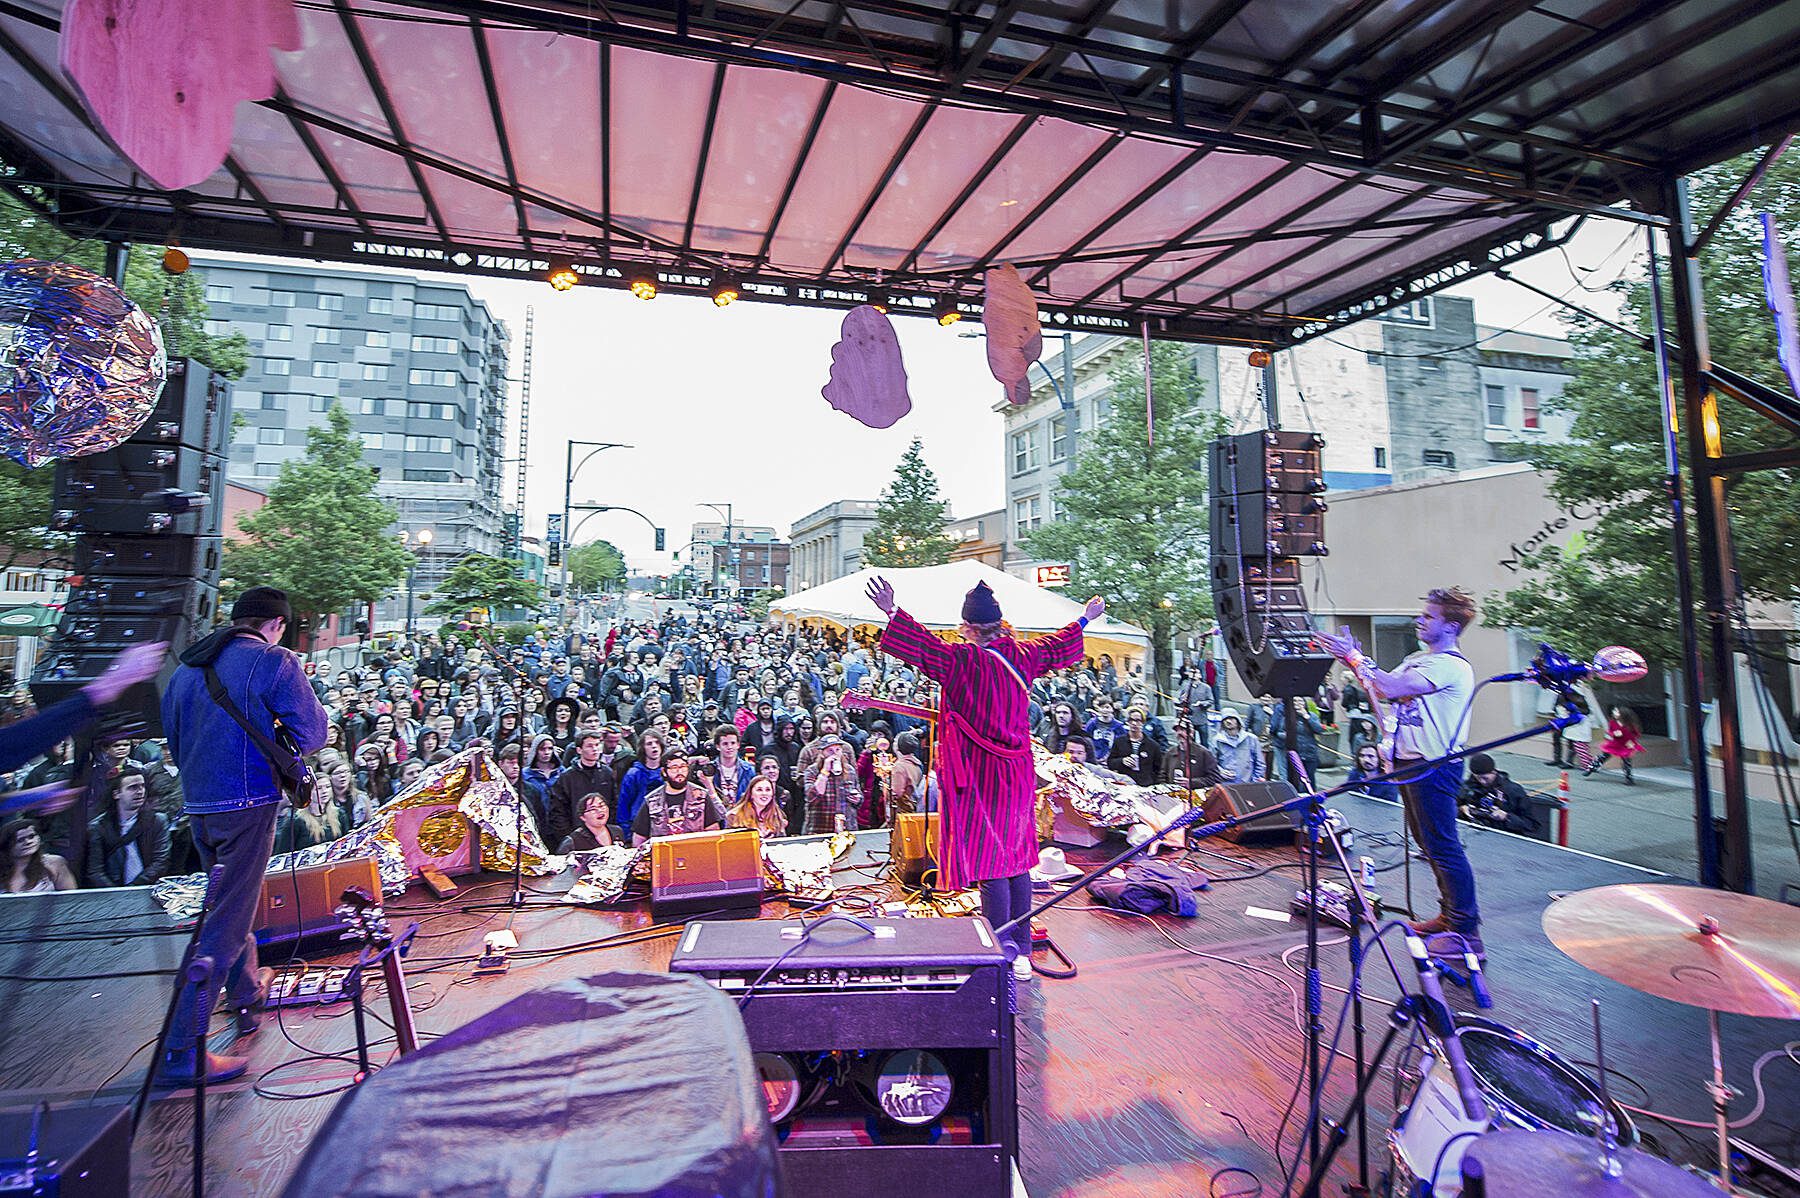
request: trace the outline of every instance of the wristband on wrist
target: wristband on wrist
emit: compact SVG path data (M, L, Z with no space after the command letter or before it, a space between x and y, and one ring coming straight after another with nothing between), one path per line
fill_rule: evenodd
M1088 626L1090 621L1085 613L1078 617L1078 624L1084 629Z

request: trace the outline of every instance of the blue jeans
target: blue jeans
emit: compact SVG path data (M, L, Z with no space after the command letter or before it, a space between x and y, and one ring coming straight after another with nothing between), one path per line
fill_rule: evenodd
M276 815L283 800L277 798L269 802L236 810L190 816L190 824L203 871L210 871L216 864L223 867L219 885L213 889L195 953L213 959L213 971L204 987L185 982L165 1050L172 1054L192 1053L196 1035L203 1031L222 986L232 1006L247 1006L256 998L258 959L252 925L273 845Z
M1480 920L1474 875L1457 831L1457 802L1464 771L1462 760L1444 764L1417 776L1403 775L1399 781L1408 828L1432 867L1440 895L1440 908L1452 931L1465 934L1477 933Z
M983 880L979 883L983 914L995 929L1029 911L1032 906L1032 888L1029 872L1006 878ZM1021 956L1029 958L1031 954L1031 927L1027 919L1001 937L1001 946L1008 960Z

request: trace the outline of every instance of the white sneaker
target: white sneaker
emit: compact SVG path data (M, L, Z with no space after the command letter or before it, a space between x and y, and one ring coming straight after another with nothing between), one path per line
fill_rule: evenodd
M1021 956L1013 958L1012 968L1015 981L1030 981L1033 976L1033 967L1029 957Z

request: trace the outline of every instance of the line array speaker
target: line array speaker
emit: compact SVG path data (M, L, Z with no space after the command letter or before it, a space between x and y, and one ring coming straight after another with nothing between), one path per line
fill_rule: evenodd
M1321 465L1322 438L1313 433L1271 430L1218 438L1210 445L1210 577L1215 611L1233 663L1255 694L1277 697L1309 695L1320 686L1333 660L1313 645L1312 624L1301 585L1299 557L1326 555L1324 484Z

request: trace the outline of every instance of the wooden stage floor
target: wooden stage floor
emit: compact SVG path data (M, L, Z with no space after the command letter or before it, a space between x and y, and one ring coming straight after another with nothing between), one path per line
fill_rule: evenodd
M1019 1007L1020 1171L1033 1198L1204 1195L1216 1171L1229 1166L1254 1172L1273 1196L1283 1173L1272 1145L1302 1057L1294 1018L1305 988L1281 956L1304 942L1303 928L1246 915L1247 906L1285 910L1299 877L1292 851L1219 847L1232 861L1191 853L1187 859L1217 877L1278 865L1262 876L1213 884L1194 919L1124 917L1086 909L1083 895L1045 917L1053 937L1080 967L1074 980L1038 979L1024 988ZM128 1101L143 1070L184 938L141 889L6 898L0 913L0 1109ZM1701 1082L1709 1067L1705 1014L1619 987L1568 961L1549 944L1539 926L1550 892L1663 879L1640 869L1485 830L1465 830L1480 883L1496 1018L1575 1061L1591 1061L1588 996L1602 998L1610 1064L1628 1077L1613 1088L1622 1101L1699 1121L1710 1113ZM289 1097L345 1084L352 1067L311 1053L351 1051L355 1040L347 1006L287 1012L248 1041L250 1077L210 1091L208 1189L217 1196L277 1194L335 1099L262 1097L252 1086ZM488 877L444 904L417 890L392 902L396 925L423 923L408 969L421 1036L441 1035L526 990L608 969L665 967L673 939L521 960L505 977L470 979L467 961L486 931L506 925L505 909L461 913L462 904L503 899L509 882ZM186 1093L154 1102L133 1154L134 1194L154 1198L188 1193L191 1099ZM647 913L550 905L563 883L538 879L546 905L519 911L512 923L525 953L588 942L648 923ZM1800 1069L1778 1059L1766 1068L1767 1113L1741 1136L1792 1164L1800 1132ZM1725 1017L1728 1080L1749 1093L1751 1061L1800 1033L1800 1024ZM1349 797L1337 802L1358 832L1357 853L1398 866L1399 809ZM1694 1160L1708 1135L1639 1122L1674 1157ZM1370 1156L1378 1169L1393 1089L1378 1084ZM1351 1085L1347 1058L1331 1073L1327 1110L1340 1110ZM1325 981L1338 984L1349 974L1342 944L1323 950ZM1371 995L1391 997L1395 984L1378 958L1366 968ZM1415 861L1411 880L1421 906L1434 902L1429 870ZM1401 869L1382 873L1379 887L1390 903L1402 902ZM1217 1194L1252 1192L1247 1176L1219 1176ZM1370 1046L1385 1026L1385 1006L1369 1004ZM1342 999L1327 988L1325 1018L1329 1029ZM1336 1176L1352 1177L1353 1142ZM1452 990L1452 1002L1473 1009L1466 991ZM370 1009L385 1015L386 997L376 994Z

